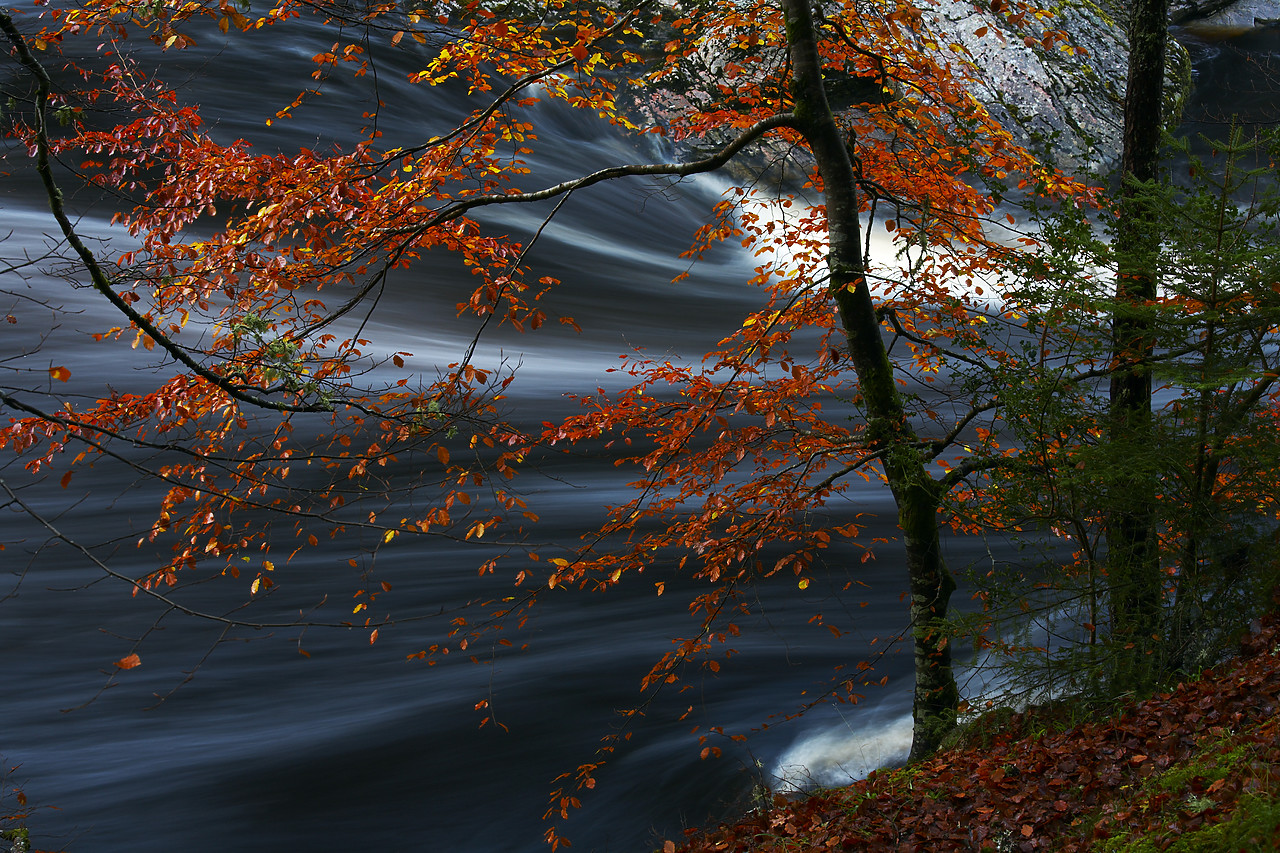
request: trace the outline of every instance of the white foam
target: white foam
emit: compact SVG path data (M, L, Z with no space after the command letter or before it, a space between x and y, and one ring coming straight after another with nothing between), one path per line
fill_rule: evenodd
M999 313L1005 309L1005 286L996 272L973 272L934 279L925 274L921 280L921 249L914 241L904 240L899 231L887 232L882 219L862 223L862 237L869 254L869 285L876 298L897 297L911 291L939 296L948 295L963 299L974 309ZM760 218L753 230L758 231L752 250L763 265L777 271L784 276L796 276L805 281L823 281L827 275L825 237L815 242L815 234L798 246L792 242L804 218L814 215L811 205L802 199L770 198L756 195L741 201L742 212ZM1017 228L1005 226L996 213L990 216L990 230L997 235L1004 229L1003 243L1009 248L1019 248Z
M866 777L872 770L905 762L910 750L912 739L912 717L908 714L884 719L868 725L858 725L848 721L844 727L819 732L803 738L789 748L777 761L772 771L775 791L797 791L818 786L833 786L844 785Z

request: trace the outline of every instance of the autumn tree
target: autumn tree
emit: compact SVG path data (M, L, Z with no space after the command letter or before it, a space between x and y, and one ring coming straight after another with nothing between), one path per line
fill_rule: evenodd
M67 259L121 319L96 337L126 343L165 374L145 393L107 391L84 403L47 389L75 373L63 364L2 394L12 417L0 440L35 475L113 461L153 476L167 488L144 540L171 544L171 558L128 583L172 608L171 588L201 566L240 580L254 597L276 584L275 562L296 548L349 547L353 564L395 539L507 542L508 554L481 560L480 574L509 573L519 590L475 617L460 613L424 657L467 649L479 634L518 622L539 597L568 584L608 590L661 560L704 585L690 604L695 626L643 679L646 692L677 683L684 665L720 666L717 647L730 651L754 580L788 572L804 590L824 559L856 559L858 524L835 522L825 509L857 478L885 481L897 504L916 673L913 758L930 753L954 721L958 699L945 620L954 583L939 551L939 526L969 521L947 510L946 495L1010 464L996 439L1005 413L1002 380L1024 362L1007 344L1025 322L1006 297L1001 272L1037 242L997 211L996 199L1010 187L1061 205L1087 201L1088 192L1023 151L972 94L976 67L920 4L899 0L825 5L816 18L808 2L602 6L554 0L536 8L474 2L432 8L379 3L318 5L284 0L266 11L216 4L91 2L0 21L19 73L9 125L45 190ZM483 224L487 207L535 206L546 225L577 192L604 182L707 174L736 161L752 175L780 163L803 184L770 192L754 181L732 188L692 240L690 258L727 239L757 252L760 305L698 362L633 355L623 368L631 387L582 396L582 412L533 432L504 417L502 401L517 374L503 363L482 363L473 344L432 375L407 371L408 352L381 353L364 329L392 272L446 254L475 274L476 288L455 298L460 313L524 331L575 321L544 312L541 299L558 285L526 260L543 227L516 240ZM258 153L246 140L228 140L112 40L145 36L175 53L207 37L320 25L338 34L295 99L272 120L282 124L340 74L376 87L376 54L425 51L408 81L423 92L462 85L474 99L452 125L416 139L383 140L379 120L414 103L384 103L356 120L359 142L337 149ZM563 446L601 439L638 471L637 494L576 545L531 546L524 531L537 518L513 479ZM670 162L627 162L557 183L542 183L525 160L539 143L535 105L548 100L584 110L627 130L665 133L683 156ZM116 225L137 244L118 254L98 251L80 235L66 187L75 183L121 195ZM1065 44L1043 11L1020 2L990 5L1001 26L975 36ZM557 789L552 812L566 813L599 767L588 762ZM354 620L376 638L385 621L368 615L377 587L360 589ZM624 97L659 92L664 114L623 109ZM825 93L840 80L853 102L836 116ZM869 234L878 227L896 241L884 257L871 253ZM714 72L706 86L679 87L692 64ZM67 61L77 83L55 82L48 68ZM843 675L835 692L855 697L863 678ZM75 61L76 52L100 42L102 54Z

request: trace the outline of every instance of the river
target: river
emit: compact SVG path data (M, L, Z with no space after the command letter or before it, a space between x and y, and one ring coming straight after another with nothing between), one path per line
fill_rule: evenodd
M440 638L437 621L394 626L371 648L364 632L308 632L302 658L291 632L241 634L219 644L216 625L160 613L18 513L5 511L1 616L5 724L0 753L39 811L29 822L39 847L78 850L174 851L379 850L538 851L550 780L587 760L623 709L638 701L640 676L691 624L677 587L658 599L648 577L601 597L567 590L549 598L520 638L530 646L478 666L458 659L430 668L405 656ZM834 783L903 757L909 742L910 654L889 642L904 626L903 579L891 545L864 566L850 548L830 553L826 576L801 595L791 579L760 585L761 613L731 666L695 680L690 694L661 696L563 829L577 850L637 853L684 828L747 809L756 785L785 777ZM541 239L530 262L564 282L553 307L578 319L584 332L488 337L479 357L518 356L523 363L514 401L520 418L533 424L565 412L564 395L612 381L603 371L633 346L693 359L734 328L761 296L744 285L753 261L727 247L712 252L680 286L669 282L686 264L677 258L725 185L708 177L671 186L636 181L583 192ZM262 120L291 99L289 64L303 68L332 38L304 29L284 40L270 31L225 46L210 38L178 60L166 78L193 73L182 95L218 121L218 132L286 149L339 139L337 120L359 103L360 93L334 82L317 105L266 133ZM27 352L23 365L66 364L80 393L149 381L132 349L90 342L84 334L118 323L85 293L34 269L25 284L6 280L5 291L49 300L50 306L12 297L19 325L5 331L5 356ZM21 491L44 516L125 574L143 574L150 558L131 532L150 523L155 489L125 468L100 465L62 490L50 479ZM418 368L454 358L474 327L455 323L450 306L468 277L423 265L396 277L371 330L380 348L414 352ZM627 499L626 479L601 452L561 459L524 488L542 518L537 537L572 542L605 504ZM383 604L398 615L427 612L477 595L476 549L392 547L380 557L379 573L393 585ZM587 117L545 107L539 134L554 141L533 165L549 182L600 165L654 155ZM342 555L311 550L289 564L286 607L350 593L355 583ZM1252 35L1246 45L1201 38L1193 46L1200 91L1225 89L1278 42ZM4 252L40 252L52 227L32 184L14 179L4 189L0 233L12 231ZM887 686L868 688L861 704L818 708L795 720L780 720L829 684L835 666L873 659ZM460 97L437 94L411 111L383 113L388 140L421 138L461 109ZM887 493L869 487L832 512L872 516L868 536L893 536ZM721 742L723 757L700 761L694 725L751 734L745 745ZM107 671L145 631L144 664L104 691ZM988 542L951 539L945 546L953 566L988 558ZM813 612L844 609L851 632L838 639L806 623ZM106 204L73 197L86 232L106 236ZM245 591L196 588L187 600L225 607ZM398 89L393 67L383 69L386 101L422 94ZM484 698L502 725L480 728L473 705ZM11 486L28 485L22 472L7 462L0 474ZM500 223L518 234L534 221L512 213ZM843 593L850 579L867 586Z

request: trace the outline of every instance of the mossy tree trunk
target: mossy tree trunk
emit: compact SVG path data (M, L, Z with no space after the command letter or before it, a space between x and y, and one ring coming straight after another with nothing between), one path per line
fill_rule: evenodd
M1152 306L1157 293L1157 264L1160 241L1155 196L1146 190L1159 176L1167 34L1168 0L1134 0L1129 25L1130 54L1125 103L1121 195L1115 237L1117 264L1116 290L1112 327L1112 374L1110 384L1111 442L1117 469L1110 478L1107 526L1108 564L1113 636L1118 657L1115 673L1118 688L1141 687L1156 671L1162 600L1158 545L1156 533L1158 476L1151 462L1153 429L1151 365L1155 332Z
M815 158L824 191L829 232L828 261L831 293L835 299L865 406L870 443L880 452L883 468L897 505L910 585L910 613L914 638L915 680L911 761L935 752L940 740L955 724L958 695L944 621L955 583L941 557L938 523L941 489L925 470L917 436L909 422L881 334L880 323L869 288L861 246L858 186L847 148L854 143L841 132L827 103L809 0L782 0L792 69L791 89L797 130L804 136Z

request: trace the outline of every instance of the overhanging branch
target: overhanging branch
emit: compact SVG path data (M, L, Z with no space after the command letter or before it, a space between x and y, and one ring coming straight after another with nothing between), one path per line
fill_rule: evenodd
M400 228L388 229L380 233L390 235L414 235L459 218L474 209L494 205L532 203L549 200L596 184L628 177L686 177L715 171L725 165L746 146L770 130L795 126L795 116L790 113L782 113L757 122L716 153L708 157L686 163L632 164L610 167L536 191L481 195L456 201L446 206L421 223Z

